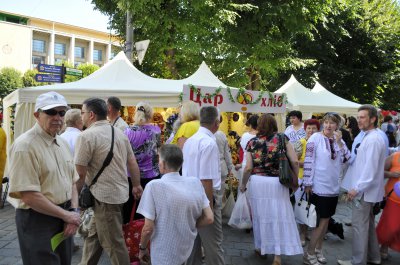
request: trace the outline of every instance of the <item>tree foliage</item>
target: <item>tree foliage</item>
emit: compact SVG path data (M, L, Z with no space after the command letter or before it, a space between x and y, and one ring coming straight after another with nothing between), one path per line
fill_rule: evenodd
M266 88L273 91L289 79L290 74L295 74L301 82L312 88L316 80L334 93L347 99L363 103L372 103L385 108L398 108L399 94L395 91L399 84L399 27L400 19L398 2L390 0L269 0L221 0L217 1L153 0L92 0L99 10L110 16L110 27L114 29L121 38L125 38L126 11L133 13L134 41L150 39L150 44L143 65L137 68L155 77L172 78L183 78L194 72L204 59L222 81L230 85L252 89Z
M22 77L23 87L33 87L43 85L42 83L36 81L35 78L36 74L38 74L38 71L35 69L31 70L27 70Z
M22 76L21 72L20 72L14 68L9 67L5 67L1 69L0 70L0 98L3 98L14 90L18 88L21 88L23 85L21 77Z

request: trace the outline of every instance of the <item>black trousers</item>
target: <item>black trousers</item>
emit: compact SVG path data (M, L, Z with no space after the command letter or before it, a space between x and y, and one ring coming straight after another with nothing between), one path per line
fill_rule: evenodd
M64 221L61 219L39 213L31 209L26 210L24 209L16 209L16 223L21 255L24 265L70 265L72 257L72 237L65 239L53 252L51 248L51 239L54 235L63 231L64 229Z
M133 184L132 186L131 178L128 178L129 184L129 197L128 201L124 203L123 208L123 224L129 223L131 214L135 199L134 198L132 194L132 190ZM146 179L142 178L141 177L140 181L142 188L145 189L145 186L152 180L161 178L161 175L158 176L153 178ZM144 217L140 214L136 213L136 211L140 202L140 199L136 201L136 207L134 210L135 212L133 220L143 219Z

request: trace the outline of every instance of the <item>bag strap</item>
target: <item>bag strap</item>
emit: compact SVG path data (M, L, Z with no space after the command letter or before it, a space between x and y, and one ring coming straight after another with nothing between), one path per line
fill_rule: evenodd
M137 200L135 198L134 201L133 206L132 208L129 222L132 222L134 218L136 207Z
M391 189L391 190L386 197L387 198L389 198L392 193L394 190L395 189Z
M89 187L89 188L96 183L98 178L102 173L104 170L110 163L113 157L114 138L114 128L115 127L111 126L112 134L111 148L108 154L107 155L106 159L105 159L101 168L94 178L92 182Z

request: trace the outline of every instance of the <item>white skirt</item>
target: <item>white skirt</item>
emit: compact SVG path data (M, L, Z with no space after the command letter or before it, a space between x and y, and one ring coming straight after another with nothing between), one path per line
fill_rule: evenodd
M303 249L300 241L299 234L295 220L292 206L290 201L288 188L279 183L279 177L271 177L252 175L249 184L248 197L249 195L253 222L253 229L255 245L255 249L260 249L262 255L266 254L285 255L294 255L303 254Z

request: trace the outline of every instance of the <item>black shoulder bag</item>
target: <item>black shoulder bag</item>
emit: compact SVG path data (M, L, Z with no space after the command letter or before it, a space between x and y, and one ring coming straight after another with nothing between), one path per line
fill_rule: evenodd
M287 156L286 151L285 135L283 134L278 133L278 141L279 139L278 146L279 168L279 182L283 185L289 188L296 187L298 186L297 179L297 178L291 168L290 162Z
M98 178L102 173L104 170L110 163L113 157L114 136L114 128L115 127L111 126L112 131L112 135L111 148L105 159L101 168L97 174L94 178L92 182L89 186L85 184L83 186L79 195L79 206L82 208L86 209L94 206L94 197L90 191L90 187L96 183Z

